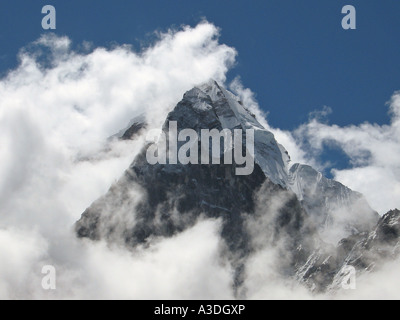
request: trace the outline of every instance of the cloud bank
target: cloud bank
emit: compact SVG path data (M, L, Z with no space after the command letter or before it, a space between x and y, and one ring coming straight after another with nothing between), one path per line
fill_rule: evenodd
M231 298L230 287L231 272L229 266L218 263L219 238L215 235L219 222L204 222L176 238L154 244L148 252L129 252L104 245L78 242L73 238L72 225L92 202L106 192L112 183L122 175L142 146L143 136L131 141L105 143L109 137L126 127L134 116L144 114L152 127L160 125L185 92L197 84L213 78L223 83L226 73L235 60L236 50L218 42L219 31L214 25L204 22L193 28L187 27L158 34L158 40L146 49L136 53L128 46L74 50L68 37L44 36L21 51L19 66L0 81L0 299L21 298L195 298L219 297ZM42 267L49 264L56 266L58 289L54 292L44 291L41 286ZM175 264L167 264L172 257Z

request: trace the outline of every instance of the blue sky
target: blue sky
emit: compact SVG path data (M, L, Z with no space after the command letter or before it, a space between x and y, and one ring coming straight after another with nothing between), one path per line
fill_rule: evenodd
M100 46L128 43L139 49L142 44L152 40L152 31L165 30L172 26L178 27L183 24L195 25L204 18L221 28L221 42L236 48L239 54L236 67L229 72L229 79L240 76L244 85L254 91L262 108L269 113L268 119L274 127L290 130L307 121L309 113L326 105L332 108L333 112L329 117L330 122L343 126L368 122L382 124L389 123L388 109L385 103L395 91L399 90L400 58L400 2L396 0L346 0L306 0L230 1L226 0L170 1L158 0L142 1L106 0L64 1L55 0L41 1L19 0L15 1L3 0L0 4L0 70L2 74L17 64L16 55L21 47L36 39L44 32L41 27L41 7L46 4L54 5L57 10L57 27L56 34L69 36L76 45L86 40ZM357 12L357 30L342 30L341 25L341 8L347 4L355 5ZM346 159L335 154L336 166L343 167L347 165Z

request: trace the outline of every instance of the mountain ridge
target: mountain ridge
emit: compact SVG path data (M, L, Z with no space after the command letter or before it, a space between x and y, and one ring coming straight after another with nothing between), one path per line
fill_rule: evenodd
M341 269L341 242L337 248L336 243L322 239L326 230L340 229L342 234L335 236L342 240L366 233L381 220L362 196L337 182L324 178L322 174L308 166L299 164L288 167L284 148L278 144L273 134L262 126L237 97L214 81L210 81L187 92L174 109L168 115L163 128L165 133L170 121L177 121L178 131L189 128L198 132L202 129L255 129L255 169L249 176L237 176L235 172L236 164L206 165L159 164L149 165L146 158L146 148L138 155L120 180L110 188L106 195L94 202L82 215L75 227L78 237L96 240L105 239L111 242L120 242L129 247L145 244L153 237L170 237L192 226L201 218L216 218L222 220L221 237L227 248L227 254L234 269L233 286L237 296L245 296L246 259L257 250L252 232L261 226L265 228L258 231L267 244L278 248L282 255L281 268L288 277L295 278L313 290L324 291L332 285ZM141 130L146 127L136 122L132 125ZM357 217L365 217L366 223L358 223ZM321 270L327 270L325 275Z

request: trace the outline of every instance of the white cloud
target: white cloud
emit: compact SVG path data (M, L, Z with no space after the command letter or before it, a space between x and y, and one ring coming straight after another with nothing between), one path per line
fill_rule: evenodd
M173 238L154 242L148 247L130 251L125 248L110 247L103 242L93 243L75 239L72 234L65 237L54 237L46 240L39 234L35 232L21 231L16 229L0 230L0 299L232 299L232 272L229 265L220 258L220 239L218 235L220 225L219 221L202 221L192 228ZM55 266L57 290L53 291L42 290L42 267L49 264ZM49 243L50 240L58 243Z
M20 54L21 65L0 82L0 156L2 164L1 169L0 196L3 200L0 215L5 215L4 207L15 211L12 206L33 183L43 183L46 192L35 186L33 201L43 198L48 199L54 188L63 188L69 183L76 185L76 180L71 179L79 170L84 193L92 193L80 207L88 206L96 196L91 190L96 190L98 197L117 178L133 159L137 145L126 143L117 149L117 154L98 156L106 138L121 130L135 115L145 112L151 124L159 126L173 106L179 101L186 90L211 78L223 82L229 65L233 64L236 53L234 49L218 43L218 29L210 23L201 23L195 28L186 27L181 31L171 31L160 35L159 41L139 54L124 46L110 50L98 48L87 54L80 54L70 49L70 39L53 36L44 36ZM95 163L77 160L97 155L100 159ZM54 53L48 57L40 56L42 46ZM50 67L44 68L40 62L47 59ZM111 164L111 169L103 169ZM83 177L84 168L87 176ZM75 213L76 219L80 213ZM24 198L25 203L30 199ZM94 173L91 169L99 171Z
M367 273L360 276L356 279L356 290L342 290L337 297L338 299L349 300L355 299L360 300L396 300L400 299L400 280L398 276L398 272L400 265L400 260L397 260L387 263L378 270L371 273Z
M87 268L88 273L93 273L91 282L101 286L99 292L105 299L131 298L138 299L233 299L231 287L232 273L228 264L224 265L219 257L220 253L220 240L218 235L219 223L214 221L205 221L199 223L193 228L186 231L171 239L165 239L151 247L131 253L125 249L109 251L105 245L101 243L91 247L89 252Z
M395 92L389 104L392 119L390 125L381 125L366 123L344 127L322 123L317 119L313 119L308 123L300 127L295 134L299 141L307 141L307 145L313 148L310 153L318 156L326 144L334 144L342 150L351 160L352 168L341 170L334 169L332 172L335 179L355 190L364 194L373 208L383 214L392 209L400 207L400 164L399 160L400 156L400 94Z
M276 250L269 248L265 248L257 252L250 258L247 264L247 277L246 282L248 298L252 300L263 300L267 299L272 300L309 300L319 298L312 294L309 290L302 286L294 279L286 278L285 280L277 268L276 261L279 261L280 257Z
M41 272L41 265L37 263L45 256L48 248L45 240L38 234L32 231L24 233L13 228L5 230L0 230L0 299L8 298L11 299L17 299L26 294L26 290L28 289L31 283L37 280L34 270L36 268ZM37 286L40 287L40 279Z

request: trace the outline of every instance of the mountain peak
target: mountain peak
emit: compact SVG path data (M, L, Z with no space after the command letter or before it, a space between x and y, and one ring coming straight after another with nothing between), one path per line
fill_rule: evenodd
M310 166L296 164L289 170L287 164L288 157L271 132L264 128L235 95L213 80L196 87L184 94L183 98L168 115L163 127L164 133L174 124L175 133L187 128L199 138L203 129L254 130L254 169L249 175L236 175L237 166L231 162L218 164L177 163L172 161L149 163L146 148L157 147L157 142L147 145L135 159L123 176L107 193L88 208L76 224L76 232L79 237L87 237L94 240L103 239L113 242L121 242L129 247L146 243L155 237L170 237L195 225L202 218L219 219L222 223L220 235L226 246L234 271L233 285L238 289L244 282L246 261L257 249L260 240L273 247L283 238L279 269L284 270L285 275L296 276L303 282L327 288L343 262L341 251L326 243L327 239L325 231L334 230L334 236L349 237L345 242L353 244L355 239L363 239L363 234L376 224L378 218L362 196L339 183L328 179ZM381 223L383 231L392 226L398 227L399 215L396 211L386 218L389 223ZM329 267L331 272L321 275L330 257L335 257ZM138 130L140 121L134 124L128 135ZM198 151L200 141L195 138L194 150ZM161 140L175 139L173 134ZM246 140L242 140L242 148L246 147ZM168 156L175 154L169 149ZM359 221L368 221L365 225Z
M287 178L286 155L284 156L280 147L273 134L261 125L250 111L246 109L238 97L213 80L201 85L196 87L185 93L183 99L168 116L163 128L167 128L168 122L173 121L177 121L179 130L186 129L195 129L198 133L202 129L217 129L221 130L226 129L231 130L238 129L254 131L254 162L259 165L265 176L274 183L286 188L287 186Z

